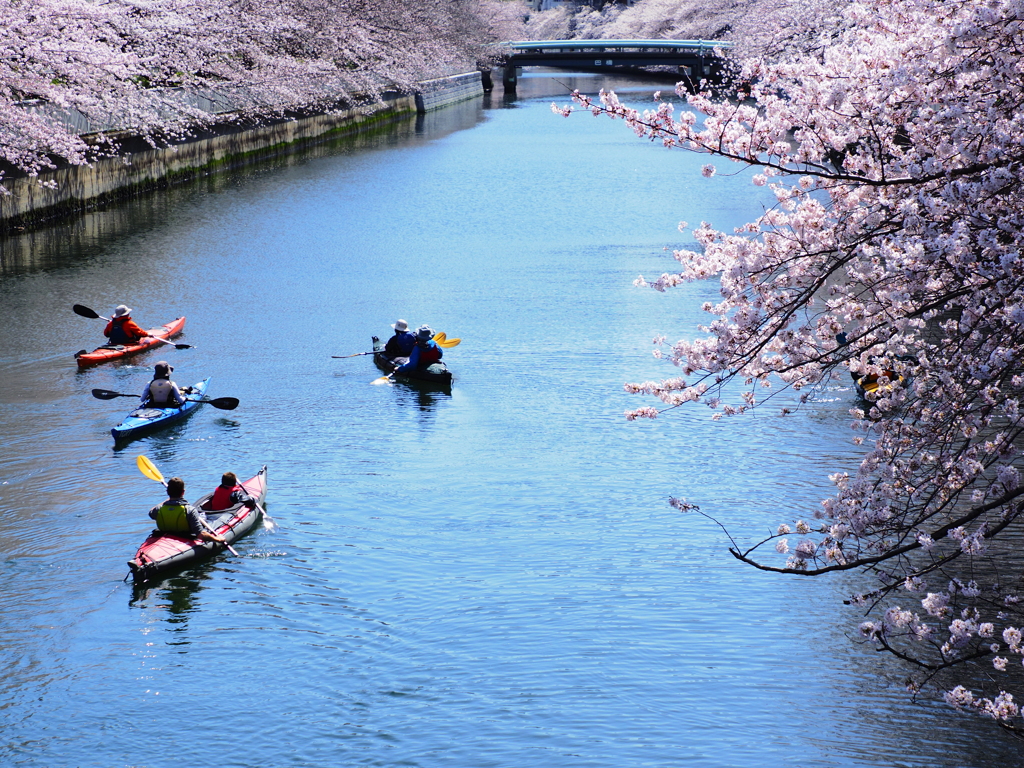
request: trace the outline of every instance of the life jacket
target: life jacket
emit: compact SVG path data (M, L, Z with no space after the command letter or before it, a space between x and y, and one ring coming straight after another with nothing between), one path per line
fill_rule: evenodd
M127 345L134 343L134 338L129 336L124 329L124 323L130 319L128 315L120 317L112 318L111 323L111 330L108 337L110 345Z
M227 509L234 505L232 498L233 493L243 490L238 484L227 490L222 486L218 486L214 492L210 502L210 511L219 511Z
M188 523L187 504L178 500L167 500L159 507L155 520L159 531L178 533L189 533L190 529Z
M167 379L161 378L152 380L149 386L149 404L156 407L179 407L179 403L175 401L174 390L174 385Z
M420 346L419 351L418 367L425 368L432 364L439 362L442 358L442 350L433 342L428 342L428 344Z

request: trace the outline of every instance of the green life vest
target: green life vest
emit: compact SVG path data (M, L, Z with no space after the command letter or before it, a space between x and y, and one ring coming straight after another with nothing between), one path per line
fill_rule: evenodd
M158 510L156 517L157 528L161 531L179 533L190 533L187 512L187 504L176 501L169 500L164 502Z

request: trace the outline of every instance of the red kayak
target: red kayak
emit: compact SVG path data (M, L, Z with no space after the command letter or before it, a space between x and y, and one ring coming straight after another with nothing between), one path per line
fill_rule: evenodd
M135 344L127 345L106 345L98 348L92 352L80 351L75 354L79 367L86 367L134 354L156 346L166 346L155 338L145 337ZM159 338L168 339L181 333L185 322L185 317L180 317L158 328L150 329L147 333Z
M154 530L142 544L133 559L128 562L134 582L139 584L187 565L191 565L222 550L221 545L193 537L189 534L169 533ZM237 505L222 511L211 512L208 508L213 492L197 500L195 505L206 512L207 520L214 533L224 537L229 545L250 531L261 516L260 506L252 510L244 505ZM245 491L262 506L267 490L267 467L263 466L257 475L241 484Z

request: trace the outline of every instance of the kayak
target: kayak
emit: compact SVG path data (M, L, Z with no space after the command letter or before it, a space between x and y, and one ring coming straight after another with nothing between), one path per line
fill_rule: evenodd
M146 407L142 404L126 416L123 421L112 429L111 433L115 440L123 440L135 437L140 434L183 418L200 405L199 401L203 399L209 384L209 377L181 390L186 399L185 405L178 407Z
M426 382L448 386L452 383L453 375L443 360L424 368L420 368L401 373L396 373L394 378L401 381L413 381ZM376 366L386 373L391 373L400 365L405 362L407 358L394 358L384 353L384 345L377 336L372 337L374 353L373 358Z
M193 537L189 534L170 533L154 530L139 547L134 557L127 563L135 583L141 583L162 575L168 571L198 562L220 551L221 545ZM260 507L251 509L241 503L223 511L211 512L207 509L212 496L212 492L198 499L194 506L206 511L207 519L214 533L225 538L228 544L232 544L251 530L261 516ZM267 490L267 467L263 466L255 476L239 485L262 506Z
M156 346L167 346L154 338L146 337L134 344L126 345L104 345L91 352L81 350L75 354L79 367L83 368L134 354ZM149 330L148 333L159 338L168 339L181 333L185 322L185 317L180 317L162 326Z
M897 388L902 386L904 382L903 376L892 373L893 378L887 383L881 386L878 380L879 376L869 375L855 378L855 388L859 398L866 401L871 401L892 393Z

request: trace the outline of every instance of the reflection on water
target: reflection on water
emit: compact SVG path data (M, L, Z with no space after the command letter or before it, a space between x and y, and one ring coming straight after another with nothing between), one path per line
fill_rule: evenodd
M213 563L208 562L188 568L185 572L169 576L159 581L132 586L129 607L151 611L156 610L171 625L179 624L187 625L190 615L201 607L199 594L210 579L215 567Z
M395 381L392 386L396 392L396 396L399 402L416 406L423 412L433 412L440 401L452 396L452 386L448 384L434 384L426 382L415 382Z
M183 200L191 198L199 191L217 195L238 185L238 176L222 171L121 202L99 206L85 215L16 236L0 237L0 276L24 274L33 271L53 271L80 265L91 258L102 258L106 245L124 235L159 227ZM271 173L282 168L304 165L316 159L346 153L377 151L401 146L413 134L439 140L451 133L471 128L484 118L483 105L480 100L472 100L424 115L407 115L374 130L330 138L259 162L252 172L258 174Z

